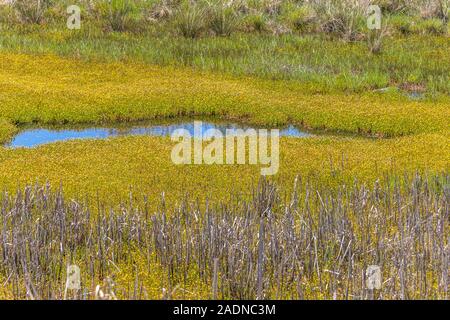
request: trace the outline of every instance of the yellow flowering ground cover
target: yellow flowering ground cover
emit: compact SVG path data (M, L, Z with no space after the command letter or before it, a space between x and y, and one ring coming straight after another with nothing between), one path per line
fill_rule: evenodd
M11 191L26 184L50 182L56 189L63 182L65 191L74 196L81 197L86 194L93 196L100 195L106 202L117 203L124 199L128 199L130 190L140 200L145 193L158 202L162 191L168 200L178 200L187 193L200 198L224 199L232 192L249 192L259 179L260 167L249 165L174 165L169 155L174 144L169 138L149 137L125 137L106 140L84 141L74 141L51 144L32 149L0 150L0 184ZM287 191L291 187L296 176L300 175L307 179L313 179L328 184L334 184L340 182L352 183L354 179L372 182L386 173L401 174L415 171L440 172L449 170L450 159L450 147L448 143L448 136L435 133L388 139L377 139L337 137L287 138L281 139L280 172L274 177Z
M0 6L0 240L0 299L211 299L248 299L448 299L448 253L449 244L448 191L450 156L450 46L446 7L408 3L400 12L393 1L382 1L383 31L367 30L366 9L352 1L239 1L239 5L220 1L78 1L82 9L81 29L67 29L67 1L29 1ZM169 124L183 119L234 122L265 128L295 126L314 135L300 138L282 137L280 141L280 168L270 181L261 181L261 165L175 165L170 157L175 143L169 137L123 136L101 140L77 140L53 143L33 148L12 149L6 145L16 133L27 128L121 128L144 123ZM367 290L368 266L380 266L382 285L378 290ZM81 291L69 289L69 265L79 266Z
M295 82L273 81L250 78L239 78L184 69L178 69L128 63L99 63L60 58L53 56L33 56L13 54L0 54L0 140L5 141L22 125L45 124L124 122L182 116L209 116L247 122L265 126L295 124L311 129L354 134L350 136L317 136L305 139L283 138L281 144L281 169L275 179L285 182L286 189L298 174L325 181L351 181L356 178L368 181L390 171L399 174L416 170L433 171L448 170L450 149L448 137L449 99L414 101L399 95L385 94L348 95L344 94L315 94L314 89ZM167 138L149 137L128 137L97 141L76 141L53 144L31 149L12 150L0 147L0 185L12 190L24 184L38 182L63 183L67 191L75 195L98 194L119 201L129 194L131 188L136 195L148 194L157 198L163 191L170 200L186 192L203 197L220 198L229 194L227 190L248 191L250 185L255 184L259 176L259 166L175 166L170 159L170 152L174 143Z
M81 125L114 124L173 117L208 117L238 121L269 127L295 124L312 130L318 134L307 138L281 138L280 172L274 177L282 193L289 193L298 175L303 183L310 181L325 186L351 184L356 180L372 184L378 179L417 172L428 173L448 172L450 161L449 126L449 97L441 97L435 100L412 100L399 94L373 93L360 94L332 93L316 93L315 88L293 81L274 81L200 72L189 69L179 69L126 62L87 62L50 56L34 56L14 54L0 54L0 142L4 143L23 126L62 124ZM234 194L249 194L260 178L260 166L240 165L178 166L172 163L170 156L174 143L167 137L130 136L101 140L79 140L55 143L29 149L11 149L0 145L0 186L11 194L27 185L49 183L54 190L63 184L65 194L72 198L87 199L88 204L99 203L114 206L132 199L134 205L148 196L150 205L159 206L162 193L168 206L177 206L188 193L190 199L228 200ZM194 263L183 275L177 273L169 284L165 267L157 260L149 265L145 253L133 248L129 253L130 258L114 267L117 286L128 287L137 277L143 281L146 298L164 298L164 287L182 288L173 294L172 298L210 298L210 284L200 275ZM315 290L317 280L310 279L305 282L305 297L322 298ZM14 287L8 285L0 288L0 297L13 298ZM275 288L267 294L276 297ZM101 283L104 279L100 277L92 283ZM285 291L286 298L292 291Z
M442 97L435 101L414 101L400 95L376 93L361 95L341 93L331 94L314 94L314 89L297 82L263 80L252 78L234 77L200 72L187 69L177 69L132 63L100 63L60 58L53 56L33 56L10 54L0 54L0 117L14 124L47 123L90 123L147 120L157 117L173 117L181 115L209 115L265 125L299 124L309 128L356 133L367 133L392 136L448 130L449 97Z

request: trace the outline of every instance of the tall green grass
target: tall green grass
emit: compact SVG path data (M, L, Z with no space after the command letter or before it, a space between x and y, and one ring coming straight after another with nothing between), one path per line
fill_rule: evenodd
M352 91L359 92L391 86L415 85L431 92L450 93L450 43L444 36L415 36L391 38L385 41L382 52L377 55L369 54L366 43L345 43L323 36L311 35L307 36L285 35L275 37L270 35L237 33L227 37L205 37L198 39L191 39L180 36L155 35L149 36L115 32L104 34L95 26L86 25L84 29L72 32L63 28L50 28L30 27L3 29L0 39L0 51L34 54L50 53L78 58L111 61L128 60L152 64L193 67L197 69L223 72L235 75L248 75L271 79L290 79L312 84L320 91Z
M75 1L82 7L82 30L67 30L65 6L70 2L65 1L57 2L46 1L41 7L43 12L38 24L20 17L27 14L16 8L0 7L1 36L0 41L0 50L13 52L38 53L52 53L90 59L121 60L131 60L163 65L189 66L204 70L209 70L275 79L294 79L317 86L319 90L363 91L388 87L413 88L434 93L450 94L450 54L446 20L438 0L424 13L424 5L418 0L416 8L406 1L378 1L389 21L384 37L379 37L368 31L365 22L365 1L314 0L301 2L291 0L226 2L221 0L207 1L161 0L143 1L117 0L111 1L98 0L93 2Z

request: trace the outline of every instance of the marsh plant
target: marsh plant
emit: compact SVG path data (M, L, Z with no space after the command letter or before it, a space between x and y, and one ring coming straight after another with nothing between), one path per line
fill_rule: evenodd
M207 9L202 3L198 2L190 3L189 1L185 1L175 12L173 20L173 25L177 33L187 38L197 38L204 32L207 25L205 19L206 19Z
M108 31L124 32L146 29L148 24L153 26L147 29L167 33L176 33L189 38L195 38L204 35L229 36L235 32L253 31L277 34L290 33L320 33L331 34L348 41L360 40L364 33L365 12L370 5L376 5L380 7L383 14L401 16L409 21L436 19L447 25L449 9L448 0L306 0L302 1L292 0L269 0L261 1L239 0L154 0L150 1L140 0L76 0L72 1L34 0L15 0L10 2L22 23L42 23L50 17L63 17L68 6L77 5L82 8L89 23L105 25Z
M208 21L210 28L214 33L215 35L224 36L228 36L238 29L240 23L240 19L239 14L233 6L233 2L226 2L222 0L215 0L209 7L208 12L209 16Z
M296 180L293 193L287 198L274 182L263 180L254 188L252 197L232 196L227 202L202 204L185 196L173 209L167 206L163 196L158 210L150 213L146 204L138 206L129 201L117 206L96 202L91 199L71 200L64 196L63 188L52 190L50 186L29 186L13 195L5 193L1 196L0 233L0 274L3 284L1 293L13 299L131 299L195 297L199 298L240 299L258 298L279 299L449 299L449 174L430 176L392 177L383 185L376 181L370 186L355 183L333 189L314 186L300 178ZM80 268L80 277L74 290L67 291L67 265ZM374 279L366 271L377 270L381 273ZM155 289L152 285L155 275L160 281Z
M106 22L108 27L115 31L125 31L131 28L138 14L137 11L137 7L135 1L129 0L102 0L98 2L98 8Z
M347 41L352 41L356 40L366 20L365 16L367 9L370 5L370 1L340 0L318 0L312 2L314 7L321 22L321 28L324 32L337 34Z
M52 0L15 0L11 2L13 7L16 11L19 18L23 23L28 23L39 24L43 22L45 13L48 8L49 7L54 4Z

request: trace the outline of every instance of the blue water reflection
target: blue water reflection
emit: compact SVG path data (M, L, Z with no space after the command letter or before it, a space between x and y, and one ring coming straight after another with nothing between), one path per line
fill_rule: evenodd
M203 121L199 131L194 129L194 122L184 122L184 123L161 125L157 125L135 126L127 128L94 128L72 129L27 129L18 133L7 146L13 148L18 148L22 147L29 148L45 144L76 139L105 139L111 137L134 135L165 136L170 136L176 129L185 129L194 137L204 136L207 130L212 129L219 129L224 135L227 129L242 129L246 130L252 127L235 124L221 124ZM311 134L301 131L293 125L280 129L280 136L295 137L307 137Z

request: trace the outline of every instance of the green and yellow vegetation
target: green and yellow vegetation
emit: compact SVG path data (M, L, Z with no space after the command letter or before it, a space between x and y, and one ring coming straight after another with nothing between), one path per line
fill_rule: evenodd
M117 122L147 120L157 118L200 115L231 119L269 126L291 123L314 129L387 136L437 132L448 129L449 97L444 97L422 101L414 101L398 94L369 93L363 94L331 93L323 94L314 92L314 88L295 81L267 80L255 78L220 75L186 69L151 66L135 63L101 63L59 58L52 56L35 56L11 54L1 54L0 80L1 84L0 109L2 118L14 124L52 124Z
M52 192L49 187L33 186L11 197L2 193L0 223L4 226L0 231L1 274L9 277L0 290L1 297L45 299L212 299L367 299L371 293L365 288L364 273L368 265L379 265L383 273L383 286L373 294L375 298L392 299L448 299L448 261L445 249L448 245L448 174L391 177L395 184L376 183L369 187L356 183L333 190L326 186L296 184L291 195L286 198L274 185L263 180L253 190L252 197L245 200L239 194L221 204L210 203L207 208L200 208L193 198L183 198L176 208L168 210L162 197L158 210L150 212L146 204L139 206L128 202L116 209L98 205L89 205L91 199L67 201L62 188ZM67 289L65 266L76 263L80 269L80 290Z
M190 165L178 166L172 163L170 156L174 143L167 138L149 137L128 137L94 141L74 141L63 143L57 143L31 149L0 150L0 184L12 191L28 184L49 182L56 187L61 181L70 196L81 196L86 193L96 197L98 192L102 199L117 203L124 199L128 199L131 190L138 201L145 194L158 202L161 194L165 193L169 206L188 193L201 199L224 200L229 196L230 190L248 194L252 186L259 180L260 166L240 165ZM421 134L415 136L378 140L361 138L335 137L317 137L301 139L285 138L281 140L280 172L274 177L288 192L297 174L329 186L341 183L351 183L355 180L370 182L382 177L387 173L401 174L418 170L425 172L447 172L450 166L448 136L437 134Z
M184 1L79 1L83 17L81 30L67 30L65 2L19 0L14 6L0 6L0 155L1 221L8 226L1 238L7 242L0 266L0 298L55 298L63 298L62 280L65 263L81 263L85 271L84 286L94 293L96 285L103 283L102 290L119 298L211 298L212 260L219 258L220 270L236 270L219 276L220 298L255 298L258 294L253 286L242 280L255 270L258 229L262 219L273 228L266 234L268 263L264 277L265 298L350 298L366 298L360 275L369 263L382 263L388 280L384 298L449 298L442 280L446 264L443 253L448 246L448 176L450 161L450 42L448 36L448 11L441 0L431 1L430 8L418 0L410 2L388 0L378 1L390 19L380 50L371 51L362 6L348 11L351 1L245 1L229 6L224 2ZM103 140L80 140L55 143L29 149L12 149L3 145L24 127L122 125L141 122L168 121L175 118L224 120L266 127L297 126L317 134L306 138L281 138L280 172L263 185L271 189L274 181L279 199L270 205L272 215L261 219L258 202L266 205L267 190L256 189L260 179L260 165L174 165L169 157L174 143L167 137L130 136ZM227 213L241 223L236 232L218 235L217 242L240 246L245 238L248 256L239 256L231 263L228 254L207 246L206 227L232 229ZM64 245L71 258L55 249L52 238L39 239L35 226L52 229L51 225L80 226L95 233L96 243L86 241L81 230L72 230ZM23 257L30 275L11 261L22 253L20 243L38 244L39 259ZM303 260L299 263L283 258L279 251L270 251L275 240ZM47 184L54 190L62 184L65 195L38 187L15 193L26 186ZM112 255L98 256L98 245L111 249ZM400 264L413 256L422 258L407 266ZM422 253L423 249L440 258L434 262ZM210 218L207 203L222 220ZM10 217L22 213L24 226ZM276 230L296 238L280 239ZM192 216L201 212L201 217L191 226ZM400 234L409 236L406 244L399 240ZM191 259L178 255L181 247ZM400 273L406 278L399 284L396 275ZM199 238L190 244L188 233ZM352 255L346 255L340 248L348 247ZM164 222L172 229L164 235ZM317 244L314 260L310 248ZM110 243L102 230L109 230ZM238 220L248 214L250 221ZM36 233L23 233L27 227ZM309 193L316 198L309 204ZM13 232L18 238L7 240Z
M20 19L20 13L0 7L0 51L5 52L19 52L33 54L53 54L77 58L113 61L122 60L177 67L192 67L199 70L218 71L240 76L255 76L268 79L286 79L297 80L314 87L315 91L362 92L389 87L396 87L406 91L419 91L433 95L450 93L449 80L450 68L448 63L441 63L450 60L450 42L448 38L446 19L438 4L442 0L424 1L420 0L400 1L394 6L386 5L392 1L383 1L383 22L388 28L381 42L383 48L376 54L370 54L370 41L374 35L368 33L363 9L358 9L356 18L351 10L341 10L354 0L274 1L190 1L198 4L193 10L182 4L188 1L175 1L166 0L144 1L114 0L111 8L105 7L106 1L58 1L42 12L40 23L26 23ZM81 30L69 30L66 26L68 15L66 11L67 5L78 3L82 10ZM198 28L201 32L195 37L184 36L179 32L180 16L185 17L187 26L181 29L198 29L190 25L212 23ZM128 28L111 28L110 15L129 24ZM141 6L126 6L131 3L141 3ZM192 10L201 12L193 15ZM114 25L123 24L116 21Z
M447 170L449 150L448 137L449 99L444 97L432 100L414 101L395 93L346 94L342 93L314 93L313 89L299 82L221 75L184 69L119 62L90 62L46 56L2 54L0 109L3 120L3 136L16 131L21 125L80 124L92 124L139 121L182 116L207 116L268 126L295 124L311 129L354 134L364 136L316 137L305 139L283 139L280 179L291 182L296 175L322 171L324 178L342 167L341 175L347 182L355 178L372 179L395 166L399 170L409 171L419 169L436 171ZM170 148L175 144L168 139L158 138L131 137L104 141L82 141L55 144L29 150L1 150L2 184L13 188L36 180L63 181L67 189L97 191L107 194L117 193L116 201L128 193L131 185L155 196L164 191L175 198L186 191L199 195L205 190L210 190L212 196L218 196L238 178L243 182L238 188L245 190L258 175L258 167L178 167L170 162ZM391 137L383 139L372 137Z

